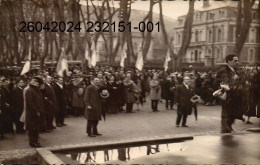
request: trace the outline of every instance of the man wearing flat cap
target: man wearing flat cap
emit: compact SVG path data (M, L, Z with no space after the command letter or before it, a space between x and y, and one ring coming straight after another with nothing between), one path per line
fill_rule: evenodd
M43 80L39 77L33 77L30 82L29 87L26 91L25 94L26 114L26 122L25 120L27 130L28 130L29 141L29 145L32 147L41 147L40 143L38 142L40 127L40 112L43 111L44 111L44 104L42 95L40 91L40 85L43 84Z

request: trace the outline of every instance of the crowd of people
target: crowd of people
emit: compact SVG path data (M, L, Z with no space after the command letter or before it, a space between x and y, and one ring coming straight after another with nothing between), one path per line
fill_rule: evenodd
M230 84L230 77L223 71L218 73L211 70L204 72L199 72L191 68L185 71L170 73L155 69L139 71L135 69L114 68L107 66L100 66L83 73L79 67L75 67L71 68L69 73L65 73L63 77L57 76L56 72L50 69L32 71L21 77L16 74L12 74L2 71L0 81L1 85L0 130L0 138L4 140L4 134L8 133L17 134L22 134L28 131L29 139L29 144L33 147L40 147L38 140L39 133L52 131L57 127L61 127L66 126L65 118L69 115L76 117L83 116L88 120L86 132L89 137L101 136L97 128L98 122L103 117L105 120L106 114L128 113L139 112L147 101L147 99L151 99L151 111L158 112L158 103L165 99L165 110L174 110L174 104L177 104L177 113L176 126L179 127L182 119L182 127L187 127L187 116L191 114L192 110L197 111L197 103L213 106L222 103L222 108L227 108L223 105L223 101L218 97L213 96L214 91L218 90L223 82L228 81ZM244 120L243 114L248 116L247 123L250 124L250 118L255 116L260 117L259 111L260 103L260 71L259 67L247 68L243 67L235 71L239 77L235 78L237 92L227 92L230 99L225 100L226 104L231 101L242 104L236 107L241 113L232 118ZM223 119L222 124L229 123L229 128L233 121ZM221 132L227 132L224 127Z

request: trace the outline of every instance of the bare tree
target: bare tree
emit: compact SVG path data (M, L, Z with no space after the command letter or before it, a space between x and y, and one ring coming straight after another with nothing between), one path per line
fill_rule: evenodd
M162 10L163 12L162 7L162 3L163 2L159 1L159 6L160 12L159 17L160 15L160 21L162 32L165 45L165 46L170 52L170 56L173 57L174 55L173 46L172 44L173 38L170 38L170 41L169 41L166 30L163 17Z
M145 35L145 33L143 33L144 46L143 44L143 58L145 59L146 56L150 47L150 45L152 37L152 33L147 31ZM152 22L153 18L153 6L157 3L159 2L156 0L150 0L150 4L149 11L147 15L144 19L143 21L144 23L147 19L147 22ZM149 28L150 30L150 27L146 27Z
M234 51L238 56L240 56L244 43L246 42L250 27L252 20L252 12L255 1L255 0L250 1L248 0L242 0L237 2L237 12L236 31L236 41Z
M191 32L193 23L193 19L194 7L195 0L190 0L189 3L189 10L185 20L183 34L182 43L177 55L177 56L174 60L174 62L176 62L174 66L175 68L180 66L181 64L181 60L182 58L186 53L190 43L191 36Z

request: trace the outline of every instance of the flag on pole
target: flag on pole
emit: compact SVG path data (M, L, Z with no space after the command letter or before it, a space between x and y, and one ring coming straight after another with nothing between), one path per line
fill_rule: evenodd
M127 48L127 42L125 42L125 43L122 50L121 58L120 62L120 66L124 68L124 63L125 59L127 56L127 50L126 52Z
M168 62L171 60L170 55L170 50L169 48L166 54L165 62L164 63L164 68L166 72L168 69Z
M31 49L29 46L29 52L28 57L26 61L22 70L21 75L23 75L28 72L30 71L31 63Z
M139 71L141 71L143 67L143 56L142 43L141 46L139 48L138 55L135 66Z
M61 55L60 55L56 70L58 75L62 77L63 77L63 74L65 70L67 74L68 72L68 64L66 59L65 56L64 48L61 48Z
M92 41L91 50L92 54L91 59L91 64L94 68L96 66L97 58L96 60L97 56L96 47L94 41L95 40Z
M85 59L88 60L88 67L91 68L91 58L89 52L88 45L88 41L86 44L85 55Z

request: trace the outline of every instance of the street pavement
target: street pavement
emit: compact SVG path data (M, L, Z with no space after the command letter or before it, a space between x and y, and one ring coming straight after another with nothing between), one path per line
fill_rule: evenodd
M147 101L144 106L140 108L140 111L136 111L136 107L134 107L134 113L129 113L123 112L116 114L108 114L105 122L103 119L98 126L99 132L102 136L91 138L86 135L86 120L82 117L71 117L65 118L65 123L69 126L59 127L51 132L40 134L40 141L43 147L47 147L63 145L85 143L103 141L114 141L124 139L128 139L159 136L170 135L177 135L190 136L210 134L217 134L220 132L221 112L221 108L219 105L213 106L198 105L198 119L196 122L194 114L188 116L187 122L188 128L180 127L175 127L176 116L177 110L165 110L165 102L159 103L159 112L152 112L150 105L150 101ZM28 144L28 135L26 134L21 135L19 134L11 135L13 134L6 134L7 139L0 141L0 151L24 149L32 148ZM234 130L239 131L243 131L248 128L259 127L259 119L255 118L250 119L254 124L247 124L237 119L233 126Z
M176 127L175 124L177 112L176 110L166 110L164 101L158 104L159 112L152 112L150 102L148 100L138 112L135 105L132 113L121 112L117 114L108 114L105 121L101 120L98 126L98 129L102 136L94 137L88 137L86 133L86 119L83 117L77 117L77 118L70 116L65 119L65 123L69 126L58 127L51 132L40 134L40 142L43 147L49 147L85 143L111 141L125 140L139 138L147 138L171 135L180 137L181 136L192 136L215 135L220 134L221 110L221 106L218 105L214 106L210 106L198 105L198 119L196 122L194 114L188 116L187 122L188 128L184 127ZM24 154L28 152L36 151L28 145L28 134L22 134L6 134L6 139L0 141L0 161L14 155ZM245 132L246 129L250 128L259 127L259 119L253 117L250 121L254 124L247 124L237 119L233 126L234 130L238 132Z

